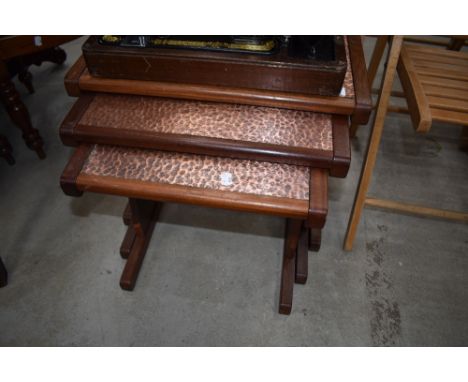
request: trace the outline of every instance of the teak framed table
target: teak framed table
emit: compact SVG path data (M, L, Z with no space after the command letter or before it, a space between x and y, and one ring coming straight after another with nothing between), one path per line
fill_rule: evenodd
M328 209L327 186L328 175L325 170L292 165L166 152L101 145L82 145L78 146L61 176L61 187L67 195L79 196L84 192L94 192L129 197L129 206L124 214L124 222L129 225L121 247L121 254L127 261L120 282L121 288L129 290L133 289L155 225L162 202L174 202L250 212L270 214L287 218L280 293L279 312L285 314L291 313L294 282L305 283L307 279L307 269L308 231L312 233L310 248L317 250L320 246L320 232L324 225ZM222 176L228 171L232 176L232 181L226 183Z
M346 44L348 65L342 94L338 97L317 96L216 86L119 79L94 78L88 72L83 58L79 59L66 76L65 85L68 93L79 98L63 122L60 131L62 142L76 148L61 178L61 186L67 195L79 196L84 192L95 192L122 196L130 199L123 220L129 226L121 247L121 255L128 260L119 283L123 289L133 290L162 202L174 202L281 216L287 219L282 271L279 312L290 314L294 282L303 283L307 280L307 249L318 250L328 208L327 184L329 176L345 177L351 162L348 129L350 120L355 123L367 123L371 109L370 95L360 37L347 37Z

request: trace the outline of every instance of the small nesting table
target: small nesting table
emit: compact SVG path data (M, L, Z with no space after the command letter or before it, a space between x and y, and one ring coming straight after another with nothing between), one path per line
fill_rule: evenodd
M101 145L82 144L75 150L62 175L60 184L67 195L79 196L84 192L94 192L129 197L129 203L124 215L124 222L129 226L121 246L121 254L127 261L120 280L121 288L128 290L133 289L163 202L176 202L275 215L287 218L280 293L279 312L285 314L291 313L294 282L305 283L307 279L307 256L309 229L311 233L310 248L318 250L320 243L320 231L324 225L328 209L327 188L328 175L325 170L301 166L190 154Z

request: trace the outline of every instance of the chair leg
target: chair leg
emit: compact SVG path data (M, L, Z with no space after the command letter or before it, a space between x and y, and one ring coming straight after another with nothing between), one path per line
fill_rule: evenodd
M8 276L7 271L5 267L1 258L0 259L0 287L3 287L7 285L8 281Z
M358 187L348 225L344 245L344 249L350 251L352 248L363 208L365 203L367 193L376 159L384 125L385 115L386 117L391 92L402 43L402 38L399 36L393 38L387 61L387 67L384 75L376 111L374 115L373 125L364 162L362 169Z
M132 225L135 232L135 238L126 262L120 281L121 288L127 290L133 290L145 255L156 223L158 218L161 207L161 203L137 199L130 199L129 203L131 209Z
M297 248L296 260L295 277L295 282L299 284L305 284L307 280L308 274L308 259L309 237L309 230L304 223L303 225Z
M287 219L286 226L286 235L284 244L284 248L282 269L280 293L279 310L279 314L290 314L292 308L293 290L295 278L295 261L297 248L303 222L302 220L292 219Z

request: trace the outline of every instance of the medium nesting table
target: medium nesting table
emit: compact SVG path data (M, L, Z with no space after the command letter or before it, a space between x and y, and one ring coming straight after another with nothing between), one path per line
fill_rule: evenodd
M84 192L95 192L122 196L130 199L123 221L129 226L121 247L121 255L128 259L119 284L124 289L133 290L162 202L175 202L280 216L287 218L279 309L280 313L289 314L292 306L293 284L307 282L307 248L318 250L320 246L321 230L325 223L328 208L327 187L329 172L343 177L348 169L350 157L346 119L325 114L275 108L125 95L97 94L85 95L77 101L61 125L61 137L64 143L77 147L61 177L61 184L66 195L79 196Z

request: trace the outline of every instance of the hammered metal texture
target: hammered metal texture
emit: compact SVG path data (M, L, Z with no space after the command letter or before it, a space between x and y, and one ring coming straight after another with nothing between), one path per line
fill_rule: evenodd
M298 147L328 151L333 150L331 116L328 114L255 106L169 99L165 98L125 95L97 94L80 121L80 125L132 130L151 131L159 133L180 134L221 139L228 139L243 142L258 142L284 146Z
M307 167L256 161L242 160L199 155L183 154L150 150L126 148L113 146L95 145L83 168L81 173L88 175L112 177L131 180L137 180L150 183L160 183L205 189L229 191L233 192L293 199L308 200L309 196L309 171Z

